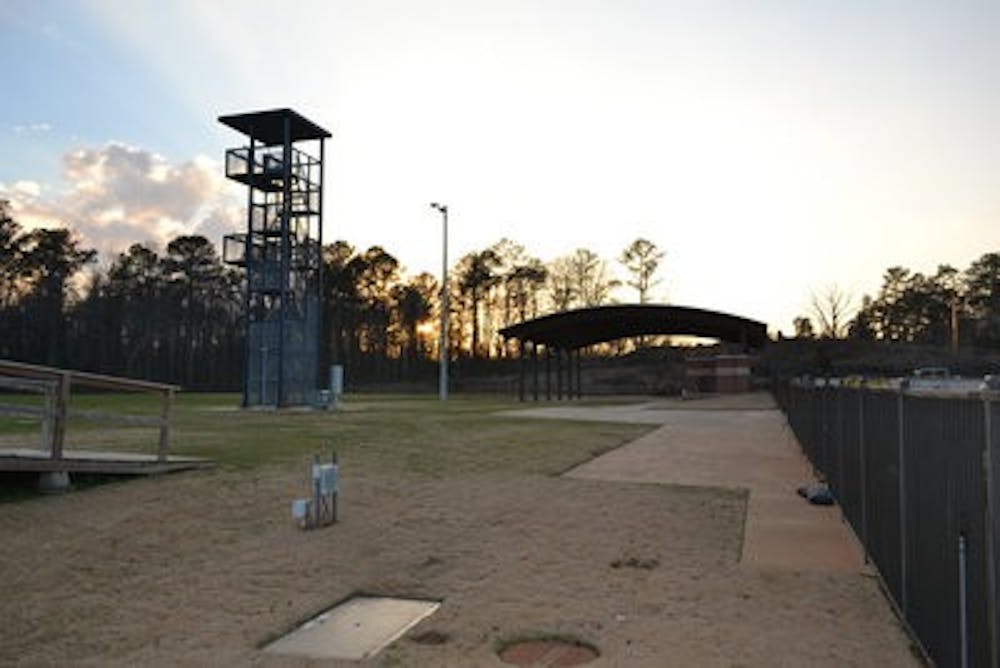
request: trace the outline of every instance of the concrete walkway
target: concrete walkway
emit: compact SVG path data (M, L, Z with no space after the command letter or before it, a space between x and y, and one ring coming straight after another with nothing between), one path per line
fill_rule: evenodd
M865 569L861 547L847 524L842 520L839 507L812 506L796 494L796 487L816 483L809 466L779 411L771 409L745 410L680 410L636 405L607 407L554 407L516 411L520 416L635 422L663 424L659 429L566 473L569 477L630 482L662 483L744 489L749 492L742 562L756 568L824 572L837 571L860 572Z

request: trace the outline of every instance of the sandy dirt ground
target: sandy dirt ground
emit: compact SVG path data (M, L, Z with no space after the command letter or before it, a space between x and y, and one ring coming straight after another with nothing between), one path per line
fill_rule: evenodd
M612 452L577 467L566 475L588 479L671 484L746 490L749 496L741 562L752 567L824 572L837 571L866 572L862 548L836 506L815 506L804 502L795 491L799 486L819 484L780 412L773 410L751 410L675 411L666 416L661 427Z
M496 641L527 632L570 633L595 644L602 653L593 666L918 666L874 579L859 573L747 568L741 562L747 493L714 488L540 476L495 474L438 479L361 475L345 462L340 524L312 532L299 531L288 519L289 498L303 494L304 471L273 467L250 472L193 472L106 486L79 493L0 505L0 665L242 665L285 666L341 664L270 656L258 648L276 635L355 592L434 598L443 601L441 609L366 664L385 666L503 666L494 653ZM448 639L444 644L422 645L412 639L432 629Z

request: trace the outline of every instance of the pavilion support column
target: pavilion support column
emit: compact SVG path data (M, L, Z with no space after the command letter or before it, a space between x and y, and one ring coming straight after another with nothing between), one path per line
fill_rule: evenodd
M577 384L576 389L576 393L577 399L582 399L582 370L581 355L582 349L577 348L576 353L576 380Z
M577 350L571 349L568 354L567 360L569 368L569 376L570 380L568 390L568 395L570 399L575 399L576 395L575 388L578 381L577 373L578 371L575 367L575 361Z
M563 363L566 367L566 371L563 375L563 399L569 399L569 388L573 387L573 381L570 372L570 367L569 360L570 352L563 348Z
M551 366L551 361L552 353L548 343L545 346L545 356L546 396L546 400L552 400Z
M564 354L566 366L565 395L566 399L573 400L573 369L572 358L573 354L572 349L565 349Z
M518 400L523 403L525 400L525 368L526 364L525 357L525 341L518 339L518 356L519 360L518 365L519 369L518 382Z
M539 397L539 376L537 343L532 340L531 345L533 384L533 400L538 403Z
M573 386L572 371L572 351L567 348L564 352L565 371L564 390L564 397L567 399L572 399L572 390Z
M557 400L563 400L563 360L564 352L561 347L556 347L556 376Z

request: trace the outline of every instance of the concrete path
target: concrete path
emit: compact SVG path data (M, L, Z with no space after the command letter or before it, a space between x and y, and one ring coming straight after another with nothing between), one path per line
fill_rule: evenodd
M510 416L590 421L621 422L644 424L665 424L671 421L673 414L678 411L725 411L740 410L744 411L775 410L776 406L771 396L766 393L750 393L744 394L712 396L693 399L668 398L640 399L628 403L610 404L601 404L599 399L590 399L596 403L570 402L503 412Z
M523 416L616 421L656 422L664 426L624 446L573 469L566 475L577 478L747 489L749 493L742 562L753 567L803 571L863 571L865 567L861 547L837 507L812 506L796 494L796 487L816 483L810 468L779 410L666 410L632 405L608 407L554 407L518 411Z

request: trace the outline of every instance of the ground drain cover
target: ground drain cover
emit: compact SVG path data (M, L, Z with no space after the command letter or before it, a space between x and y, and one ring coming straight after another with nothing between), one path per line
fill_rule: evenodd
M302 656L312 658L325 658L358 660L370 657L403 635L408 630L437 610L441 603L434 601L380 597L356 596L320 614L284 636L266 646L263 651L273 654Z
M507 646L498 653L499 658L505 663L525 667L566 668L587 663L597 658L599 654L595 648L587 644L572 640L552 639L536 639L516 642Z

